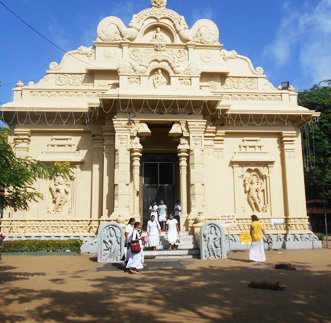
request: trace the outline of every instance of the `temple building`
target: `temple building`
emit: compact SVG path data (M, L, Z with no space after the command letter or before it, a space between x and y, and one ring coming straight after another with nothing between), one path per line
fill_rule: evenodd
M145 225L149 218L149 207L154 200L164 200L171 214L178 199L181 204L180 229L199 235L199 228L207 221L219 221L229 215L232 221L226 228L227 239L233 250L240 247L240 232L249 232L250 216L256 213L267 231L288 247L297 243L304 247L310 246L315 238L309 229L306 208L300 128L320 114L298 105L294 87L275 88L266 78L261 67L254 68L250 59L232 50L226 50L220 42L218 25L207 19L200 19L189 29L184 17L166 7L166 0L151 0L151 7L134 15L128 27L115 16L105 17L98 25L97 38L91 47L81 47L65 54L60 63L52 62L45 77L37 83L24 84L20 81L14 91L13 101L3 105L4 120L13 130L17 156L30 157L49 163L69 161L72 172L68 179L58 177L51 181L39 180L35 188L44 195L44 200L32 203L28 211L18 212L9 209L5 210L1 224L2 231L9 237L80 237L86 240L95 238L99 226L106 222L114 221L124 226L130 217L134 217Z

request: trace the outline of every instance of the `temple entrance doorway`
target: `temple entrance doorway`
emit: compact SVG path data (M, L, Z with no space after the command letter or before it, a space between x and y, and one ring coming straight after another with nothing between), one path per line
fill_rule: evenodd
M147 229L147 223L150 217L149 208L156 199L158 205L160 204L160 200L163 200L167 206L167 213L173 213L174 207L176 202L179 198L179 179L178 172L179 166L177 154L168 153L170 154L147 153L142 156L141 162L142 186L142 191L143 193L140 200L142 207L143 229Z

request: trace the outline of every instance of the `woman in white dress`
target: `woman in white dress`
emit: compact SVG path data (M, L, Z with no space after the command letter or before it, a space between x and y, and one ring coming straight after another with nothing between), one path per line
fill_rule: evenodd
M160 200L160 205L158 206L159 212L159 217L158 221L160 225L161 226L163 231L165 231L165 226L167 219L167 206L165 205L163 200Z
M157 247L160 243L160 241L159 236L161 232L161 228L159 223L155 220L155 216L153 214L150 221L148 221L147 228L147 235L149 239L149 240L146 245L146 247L152 247L154 252L156 249L156 245Z
M142 261L141 251L138 253L134 253L130 252L130 257L128 262L126 266L126 268L128 268L132 274L141 274L138 270L143 268ZM135 222L131 242L139 242L141 248L142 250L142 244L141 240L144 239L140 236L139 232L140 226L141 228L140 222Z
M129 245L131 242L132 234L134 229L135 219L131 217L128 223L128 224L125 229L125 263L126 265L130 257L130 250Z
M169 250L173 250L175 248L175 244L176 244L179 238L179 231L178 222L175 218L174 220L173 214L170 214L166 224L167 224L167 229L169 246Z
M157 222L159 221L159 217L158 219L159 213L159 208L156 201L155 202L154 200L153 205L152 204L149 208L150 213L150 217L154 215Z

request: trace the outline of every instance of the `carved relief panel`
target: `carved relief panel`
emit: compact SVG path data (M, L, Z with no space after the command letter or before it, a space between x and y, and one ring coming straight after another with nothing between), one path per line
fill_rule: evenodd
M76 176L70 174L68 178L65 178L61 175L57 176L48 184L49 190L47 194L48 198L47 197L48 202L47 211L48 214L65 215L74 215L75 211Z
M270 216L272 211L271 206L271 197L270 184L273 165L275 160L268 152L264 151L264 146L261 142L261 138L244 138L239 146L239 150L234 155L231 162L234 174L234 184L235 194L234 199L236 215L248 216L252 214L266 215Z

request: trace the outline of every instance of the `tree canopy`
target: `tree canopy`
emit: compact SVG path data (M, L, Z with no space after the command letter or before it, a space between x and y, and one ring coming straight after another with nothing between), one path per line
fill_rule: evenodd
M66 177L69 172L69 163L63 163L47 164L40 161L29 158L20 158L16 156L12 146L8 141L8 135L10 134L10 130L6 127L0 127L0 207L0 211L5 208L9 207L15 210L27 210L31 201L38 201L38 199L43 199L43 195L35 190L34 185L37 179L52 179L56 176L61 175Z
M305 166L305 173L306 191L307 199L323 199L325 194L325 198L328 204L331 204L331 87L327 86L314 85L311 89L299 92L299 104L305 107L322 113L318 120L307 125L302 129L304 158Z

